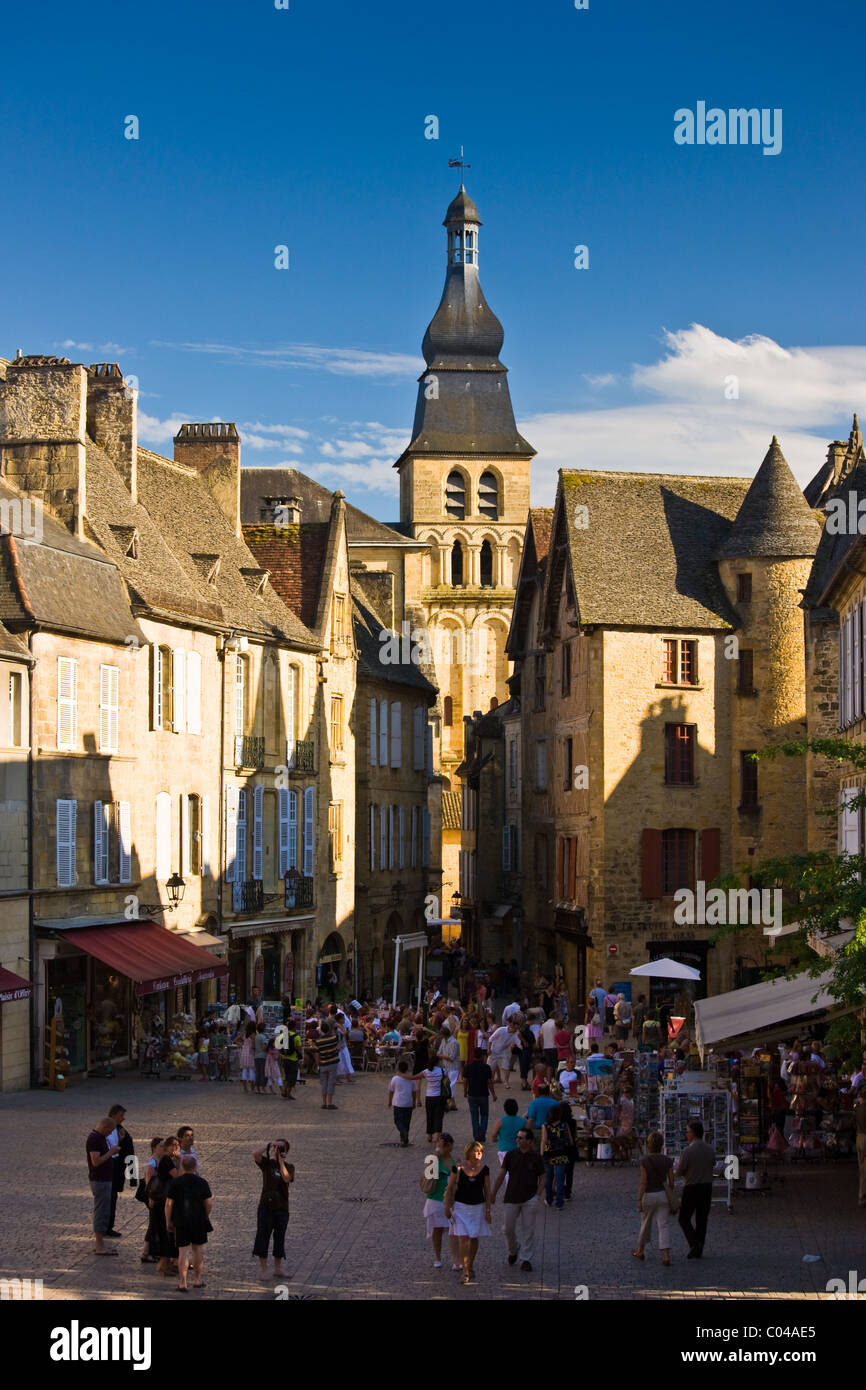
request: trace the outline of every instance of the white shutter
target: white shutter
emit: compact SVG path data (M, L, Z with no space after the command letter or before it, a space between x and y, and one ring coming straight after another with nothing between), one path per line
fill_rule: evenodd
M852 677L853 659L853 640L851 616L849 615L845 622L846 632L846 651L845 668L846 690L846 724L850 724L853 719L853 681Z
M388 868L392 870L395 866L395 807L392 805L388 807Z
M429 776L433 776L433 731L431 725L427 724L425 729L426 737L426 771Z
M286 750L286 764L288 769L293 769L295 765L296 747L296 689L298 674L296 666L289 666L287 687L286 710L286 727L287 731Z
M186 879L191 875L189 824L189 794L182 793L180 799L180 875Z
M404 808L401 804L398 808L398 842L397 865L398 869L403 869L405 865L405 813Z
M253 807L254 811L253 832L253 879L257 881L262 880L263 876L263 788L260 784L254 788Z
M400 768L402 761L402 707L400 702L394 702L391 706L390 716L391 722L391 741L390 764L391 768Z
M200 735L202 731L201 706L201 655L195 651L190 651L186 657L186 728L189 733Z
M238 655L236 661L234 704L234 732L236 737L242 737L245 732L246 706L246 664L242 655Z
M375 871L376 866L375 861L375 833L376 811L375 807L371 804L369 808L369 838L370 842L369 846L370 866L371 872Z
M414 869L417 867L417 839L418 817L418 807L413 805L411 819L411 842L410 867Z
M210 797L207 793L201 797L200 854L201 876L210 875L211 871L210 844Z
M238 888L247 880L247 795L245 790L239 789L237 795L236 857L235 883Z
M101 801L94 801L94 884L105 884L109 882L109 806Z
M502 868L505 873L511 870L511 845L510 826L504 825L502 833Z
M77 801L65 799L56 801L57 887L73 887L76 882L76 835Z
M156 837L155 875L158 881L166 881L171 875L171 798L168 793L159 793L156 798Z
M287 853L287 870L297 867L298 857L298 794L294 791L287 792L288 800L288 830Z
M225 796L225 854L226 858L225 873L226 882L234 882L236 875L237 843L237 815L238 793L237 788L233 786L227 786Z
M185 704L186 674L186 652L182 649L175 649L172 653L172 671L173 693L172 726L175 733L180 733L186 730Z
M118 802L118 809L119 874L118 878L120 884L131 882L131 848L132 844L131 829L131 813L130 802Z
M99 752L116 753L118 750L118 685L119 671L117 667L100 664L99 746Z
M430 861L430 818L429 813L426 809L422 809L422 867L429 867Z
M387 817L386 808L382 805L379 812L379 823L380 845L379 864L380 870L384 871L387 864Z
M152 730L162 729L162 682L163 678L162 665L162 653L158 644L152 644L151 648L152 660L152 684L151 688L152 702Z
M848 789L842 792L841 838L840 851L852 855L858 855L860 851L861 838L860 833L860 810L851 808L849 803L858 793L858 789Z
M304 861L303 868L305 877L313 877L314 871L314 840L315 788L309 787L304 790Z
M288 823L288 805L289 793L287 789L281 787L279 794L279 878L284 878L288 870L288 838L289 834Z
M369 754L370 767L377 767L377 700L371 697L370 704Z
M73 750L76 744L77 732L77 660L59 657L57 664L57 747L61 750Z
M389 766L388 732L388 704L387 700L381 700L379 706L379 765L385 767Z
M413 710L413 769L417 771L424 770L425 762L425 710L423 706L416 706Z

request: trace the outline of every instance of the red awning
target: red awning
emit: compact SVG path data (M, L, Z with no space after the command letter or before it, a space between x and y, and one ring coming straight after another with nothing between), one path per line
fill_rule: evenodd
M69 942L136 982L136 995L143 995L228 975L228 965L183 937L153 922L134 923L72 929L58 933Z
M33 984L0 966L0 1003L7 1003L27 999L32 995Z

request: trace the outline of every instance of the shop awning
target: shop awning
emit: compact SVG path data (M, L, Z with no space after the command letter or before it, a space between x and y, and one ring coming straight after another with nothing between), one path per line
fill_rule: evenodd
M709 1046L771 1031L778 1032L780 1025L793 1025L799 1020L806 1022L814 1015L831 1011L836 1015L847 1011L825 988L833 973L828 971L816 978L804 972L791 979L781 978L696 1001L694 1005L698 1046L702 1051Z
M0 966L0 1003L8 1003L27 999L31 996L33 988L32 982L26 980Z
M184 937L152 922L139 922L105 926L80 928L58 933L69 942L135 982L138 996L222 977L228 974L228 965Z

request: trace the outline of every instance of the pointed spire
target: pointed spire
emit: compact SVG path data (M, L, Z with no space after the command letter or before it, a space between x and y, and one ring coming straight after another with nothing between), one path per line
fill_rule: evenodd
M716 553L716 558L744 558L748 557L801 558L813 556L820 537L819 523L800 489L780 448L777 437L773 436L769 449L742 503L726 539Z

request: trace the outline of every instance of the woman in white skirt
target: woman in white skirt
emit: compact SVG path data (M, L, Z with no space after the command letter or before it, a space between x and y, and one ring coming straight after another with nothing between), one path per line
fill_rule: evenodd
M346 1015L338 1015L334 1020L339 1049L337 1079L355 1080L355 1074L347 1042L347 1031L343 1021Z
M449 1218L451 1235L459 1238L462 1269L461 1284L469 1284L474 1277L474 1264L479 1237L491 1235L491 1193L488 1168L483 1162L483 1145L477 1141L472 1141L465 1147L463 1163L454 1169L450 1177L444 1200L445 1213Z
M453 1137L445 1132L437 1135L435 1144L438 1160L438 1175L435 1186L428 1194L423 1209L423 1214L426 1220L427 1236L432 1242L434 1255L434 1268L441 1268L442 1261L441 1256L443 1233L450 1228L450 1222L445 1213L444 1198L451 1175L454 1170L453 1157ZM452 1258L452 1270L459 1271L461 1267L459 1262L460 1254L458 1238L450 1236L449 1240Z

